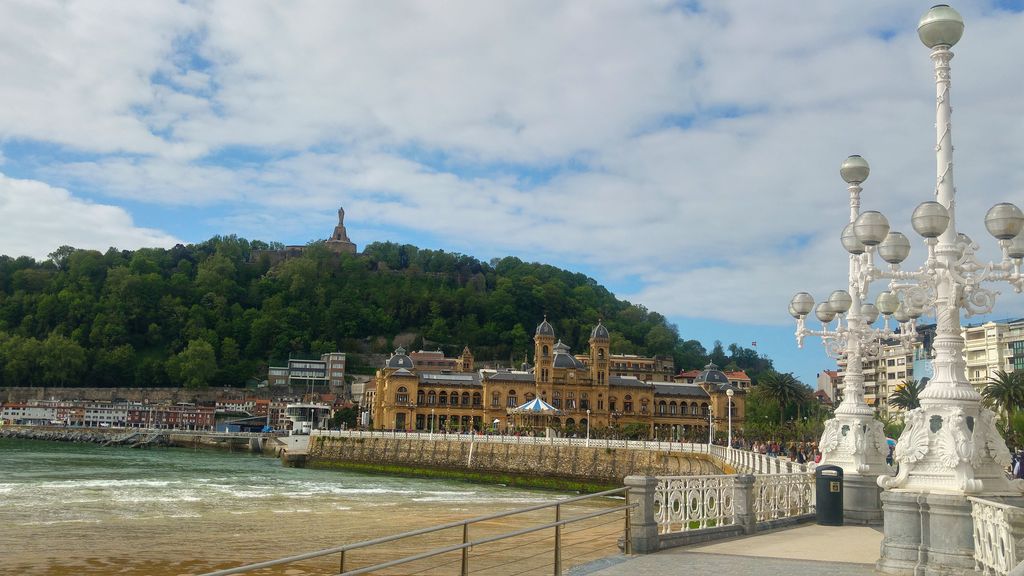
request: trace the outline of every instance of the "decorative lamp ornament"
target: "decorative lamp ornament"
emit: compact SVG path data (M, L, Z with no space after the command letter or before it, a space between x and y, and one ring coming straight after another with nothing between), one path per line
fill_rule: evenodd
M843 180L849 184L861 184L866 180L870 172L869 166L866 160L859 155L850 155L842 164L840 170L840 174Z
M985 217L985 225L988 232L998 240L1009 240L1019 235L1024 224L1024 215L1018 207L1011 203L1003 203L995 204L987 213Z
M964 31L964 22L961 16L956 10L945 4L940 4L932 7L919 21L918 32L919 37L923 44L929 48L934 49L939 46L951 47L959 41Z
M841 242L845 250L852 254L857 255L863 254L866 250L866 246L859 240L857 238L854 232L853 223L849 223L843 230L841 234Z
M942 234L949 225L950 217L948 210L945 206L938 202L934 201L927 201L918 205L915 209L912 216L912 226L917 233L923 237L928 238L936 238Z
M813 297L808 292L800 292L795 295L791 301L792 310L796 312L800 316L808 316L814 308L815 303Z
M884 241L878 247L878 254L882 259L891 264L898 264L904 261L908 257L911 247L909 239L903 234L899 232L889 232Z
M875 211L865 211L858 216L853 225L855 234L858 240L867 246L875 246L881 243L885 238L889 231L889 224L887 218L879 212Z
M902 303L897 308L893 314L893 318L898 322L902 324L908 322L911 318L911 317Z
M861 304L860 313L860 318L865 324L870 326L872 324L876 321L879 315L879 309L874 304L868 303Z
M900 305L899 299L895 293L888 291L882 291L876 298L875 305L881 313L888 316L894 313Z
M1008 257L1018 259L1024 258L1024 232L1021 232L1011 241L1008 250Z
M796 319L798 319L804 316L804 315L798 313L795 308L792 302L788 305L788 310L792 317Z
M830 306L829 302L820 302L815 308L815 315L821 322L826 324L831 322L836 317L836 313Z
M829 307L836 313L841 314L845 314L850 308L852 304L852 297L846 290L834 290L831 294L828 300Z

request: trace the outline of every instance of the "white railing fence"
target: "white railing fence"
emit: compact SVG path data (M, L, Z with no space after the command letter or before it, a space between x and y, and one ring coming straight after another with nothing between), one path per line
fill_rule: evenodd
M756 523L797 517L815 512L815 480L813 474L803 473L785 474L692 476L658 476L651 501L654 519L657 523L659 534L669 534L737 524L754 527Z
M815 478L813 474L803 472L799 473L763 474L755 475L754 490L754 513L758 522L794 517L815 512Z
M980 498L968 497L972 505L974 544L974 556L977 569L987 574L1006 575L1020 562L1024 536L1024 509L1010 505Z
M734 494L736 487L735 476L712 475L712 476L659 477L654 499L654 515L659 527L659 533L671 533L734 524L736 512Z

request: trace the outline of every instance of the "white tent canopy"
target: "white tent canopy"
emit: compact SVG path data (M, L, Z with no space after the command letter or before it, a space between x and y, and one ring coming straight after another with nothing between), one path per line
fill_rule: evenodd
M562 411L547 403L539 397L537 397L517 407L507 410L511 414L534 415L544 415L559 416L563 414Z

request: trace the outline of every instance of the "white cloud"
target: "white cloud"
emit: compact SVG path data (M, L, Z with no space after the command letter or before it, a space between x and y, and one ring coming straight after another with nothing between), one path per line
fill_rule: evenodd
M912 236L908 217L916 203L930 198L934 171L933 86L928 53L914 33L920 7L879 1L857 3L790 2L764 10L738 0L683 8L671 3L631 3L590 1L490 3L467 0L443 3L231 2L114 5L112 13L92 4L8 4L0 12L1 72L17 86L0 92L0 142L27 140L76 148L96 157L68 159L56 151L34 168L38 177L77 191L145 203L219 209L222 231L298 243L328 233L337 205L346 206L349 228L431 235L447 248L588 266L603 279L640 278L643 287L629 297L667 314L747 322L784 323L789 295L802 288L822 295L844 283L846 262L836 237L848 218L847 196L837 168L847 154L862 153L872 165L862 206L887 212L894 226ZM962 9L968 26L953 63L959 225L982 241L982 216L991 203L1019 198L1024 182L1024 130L1016 101L1024 86L1013 52L1024 17L975 3ZM7 150L7 163L24 161Z
M135 226L130 215L120 207L91 203L75 197L67 191L37 181L16 179L0 174L0 220L6 224L0 229L0 242L4 247L4 254L12 256L30 256L41 260L63 244L82 249L94 249L104 251L112 246L121 249L133 249L143 247L170 247L180 241L158 230Z

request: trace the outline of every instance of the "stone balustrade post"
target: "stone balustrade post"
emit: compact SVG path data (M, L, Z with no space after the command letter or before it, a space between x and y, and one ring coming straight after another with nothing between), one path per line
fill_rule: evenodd
M656 552L659 548L659 542L658 525L655 519L655 494L658 483L658 478L649 476L629 476L625 478L624 483L627 488L627 498L628 504L638 504L629 510L631 546L634 554L644 554Z
M755 496L754 492L755 476L751 474L737 475L734 481L733 501L736 526L742 526L745 534L753 534L756 530Z

